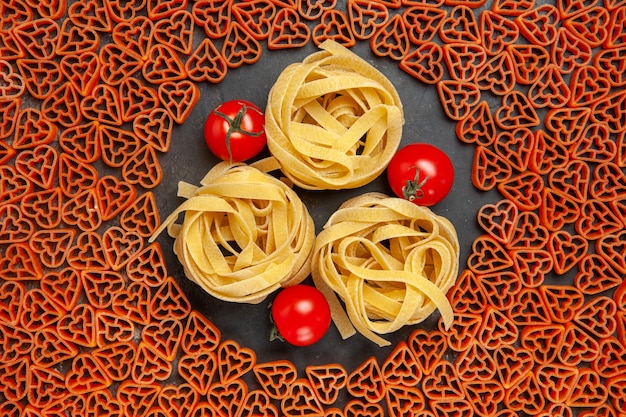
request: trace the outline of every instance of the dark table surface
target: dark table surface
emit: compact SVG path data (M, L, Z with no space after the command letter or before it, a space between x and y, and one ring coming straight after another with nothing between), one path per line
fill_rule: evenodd
M405 120L401 145L417 142L432 143L446 152L452 160L455 171L455 182L450 194L441 202L430 208L437 214L447 217L456 227L461 246L460 269L463 269L473 241L480 233L476 219L477 210L486 203L498 201L501 197L497 193L477 191L470 179L474 147L458 140L455 134L455 122L447 118L443 111L435 86L425 85L399 69L397 61L376 56L372 53L368 42L360 41L351 50L372 64L390 79L399 93L403 104ZM269 342L270 326L268 304L274 295L258 305L253 305L223 302L212 297L185 277L180 264L171 250L173 240L164 232L158 239L164 249L170 275L176 278L195 308L204 314L220 328L223 336L255 350L259 361L278 359L289 359L300 369L309 364L339 363L352 370L370 356L385 358L398 341L405 340L412 331L419 327L431 329L437 326L438 312L421 325L406 327L388 336L392 346L381 348L358 334L347 340L342 340L334 325L320 342L308 347L294 347L279 341ZM205 174L219 160L208 150L203 137L203 124L208 113L221 102L232 99L246 99L265 109L269 91L282 70L291 63L298 62L318 49L311 41L306 47L279 51L264 50L261 58L256 64L229 70L226 77L220 84L201 84L201 98L187 121L174 129L169 153L160 157L163 171L163 181L154 191L162 220L181 203L182 199L176 197L177 183L182 180L196 185ZM368 185L357 189L333 191L309 191L297 189L298 194L306 205L319 231L333 212L346 200L366 192L377 191L392 195L384 173Z

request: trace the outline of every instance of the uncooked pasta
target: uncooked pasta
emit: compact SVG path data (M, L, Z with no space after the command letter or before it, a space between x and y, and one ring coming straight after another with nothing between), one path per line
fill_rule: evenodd
M384 170L400 143L404 119L401 101L395 88L385 76L366 61L336 42L329 40L320 45L321 51L311 54L300 63L291 64L281 73L270 92L266 110L266 132L269 148L275 163L294 184L305 189L343 189L360 187L372 181Z
M295 192L281 181L248 165L222 162L211 169L198 187L183 182L179 184L179 195L187 199L161 224L151 241L166 228L171 236L175 237L174 250L185 271L186 276L215 297L227 301L258 303L281 286L293 285L306 278L310 271L310 257L315 237L314 223L306 208ZM184 212L182 224L177 222L178 216Z
M420 323L438 309L446 326L450 326L454 314L445 294L456 281L458 270L459 245L455 229L449 220L435 214L429 209L400 198L391 197L378 193L369 193L347 201L332 215L316 239L311 268L314 281L329 299L335 323L344 337L350 336L355 329L368 338L382 346L389 343L379 335L391 333L403 326ZM338 295L344 306L335 298L334 294Z

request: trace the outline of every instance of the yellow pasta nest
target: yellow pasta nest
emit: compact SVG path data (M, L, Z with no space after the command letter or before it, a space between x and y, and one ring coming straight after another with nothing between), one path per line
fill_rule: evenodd
M311 54L301 62L290 65L281 73L269 94L266 112L266 132L269 150L286 176L295 184L304 189L343 189L360 187L370 182L384 170L400 143L404 118L399 96L390 81L380 72L360 57L330 39L320 45L321 51Z
M454 226L445 218L434 214L430 209L416 205L406 200L375 193L369 193L347 201L330 218L316 239L311 268L314 281L329 299L333 313L333 320L344 337L354 334L354 328L366 337L382 346L389 343L378 335L392 332L403 326L423 322L437 307L446 326L452 324L453 312L445 294L456 281L458 272L459 244ZM345 305L345 311L336 297L335 292Z
M152 240L167 227L169 234L175 238L174 251L184 268L186 276L215 297L227 301L258 303L281 286L287 286L300 282L309 275L311 250L315 239L315 229L313 221L306 208L294 191L278 179L245 164L231 165L224 162L211 169L198 187L183 183L179 183L179 196L187 198L163 223L152 238ZM178 216L185 212L182 224L177 223Z

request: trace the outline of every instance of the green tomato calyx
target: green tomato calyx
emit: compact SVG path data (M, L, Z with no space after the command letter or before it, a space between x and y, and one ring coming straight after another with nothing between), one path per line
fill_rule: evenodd
M403 186L402 191L404 198L410 201L414 201L416 199L423 198L424 194L423 188L429 178L428 174L423 180L419 181L419 169L416 165L410 168L415 168L415 177L411 180L407 180L405 185Z
M245 116L247 112L248 108L244 103L234 118L232 118L216 109L213 111L216 115L224 119L229 123L229 127L225 137L226 145L229 157L229 162L233 162L230 140L232 133L240 133L244 135L255 137L259 136L265 132L263 130L255 132L248 131L242 128L242 123Z

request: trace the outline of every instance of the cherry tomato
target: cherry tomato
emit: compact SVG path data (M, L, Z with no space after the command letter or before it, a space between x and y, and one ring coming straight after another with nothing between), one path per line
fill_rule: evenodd
M390 162L387 169L388 182L393 192L399 197L404 198L422 206L431 206L439 202L449 193L454 181L454 168L448 156L438 148L432 145L424 143L414 143L399 149Z
M315 287L302 284L298 284L281 290L275 298L271 307L271 314L275 325L282 338L289 343L296 346L305 346L313 344L322 338L330 326L331 316L329 305L323 294Z
M259 154L266 145L265 122L264 114L258 106L246 100L231 100L218 105L208 116L204 128L204 136L209 149L218 157L227 161L245 161Z

